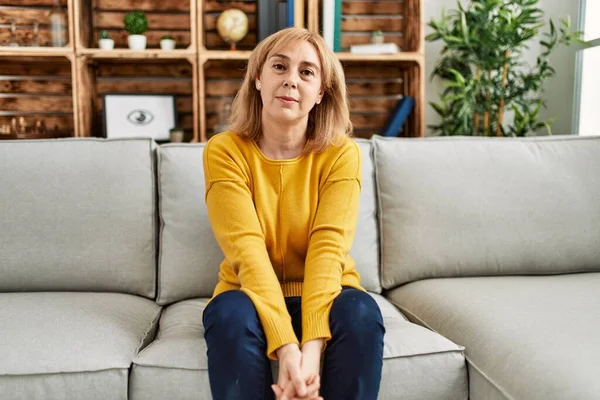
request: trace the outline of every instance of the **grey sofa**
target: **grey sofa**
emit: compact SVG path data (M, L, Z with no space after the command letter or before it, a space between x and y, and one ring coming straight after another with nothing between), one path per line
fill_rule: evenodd
M352 252L365 285L382 309L386 330L381 399L600 399L600 194L600 138L558 137L525 139L446 138L357 140L363 152L363 187L357 233ZM149 139L68 139L60 140L0 141L0 399L210 399L201 315L216 282L221 253L213 237L203 201L202 144L171 144L158 147Z

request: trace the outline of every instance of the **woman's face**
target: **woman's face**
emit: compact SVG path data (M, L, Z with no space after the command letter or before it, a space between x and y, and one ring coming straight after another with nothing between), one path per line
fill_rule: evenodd
M307 118L309 113L315 105L320 102L322 97L321 79L321 64L316 50L309 42L299 41L289 45L270 55L263 66L260 76L255 83L261 95L263 107L262 119L268 118L281 123L296 124Z

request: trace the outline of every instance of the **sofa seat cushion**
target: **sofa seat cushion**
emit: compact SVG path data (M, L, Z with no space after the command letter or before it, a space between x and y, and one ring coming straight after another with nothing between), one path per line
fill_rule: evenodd
M463 348L429 330L408 321L396 308L380 295L371 293L381 308L386 329L384 352L384 363L380 399L466 399L468 393L466 365L463 354ZM203 336L202 315L208 299L195 299L178 302L167 307L162 314L156 339L135 358L130 381L130 395L132 400L155 398L198 399L211 399L207 367L206 346ZM273 375L277 376L277 363L273 362Z
M581 273L576 274L545 276L482 277L437 279L413 282L385 294L409 318L466 347L465 352L469 366L471 399L540 399L583 400L600 398L600 382L598 375L600 352L600 273Z
M0 293L0 320L2 324L0 339L0 397L13 400L22 399L127 399L129 369L134 356L153 338L161 308L150 300L134 295L111 293L43 292L39 293Z

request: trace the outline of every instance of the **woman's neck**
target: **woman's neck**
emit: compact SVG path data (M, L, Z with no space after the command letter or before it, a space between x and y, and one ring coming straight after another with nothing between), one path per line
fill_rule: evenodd
M306 144L306 127L301 124L295 125L281 126L280 124L270 123L263 120L261 136L258 141L258 145L261 150L268 158L275 159L290 159L295 158L301 155Z

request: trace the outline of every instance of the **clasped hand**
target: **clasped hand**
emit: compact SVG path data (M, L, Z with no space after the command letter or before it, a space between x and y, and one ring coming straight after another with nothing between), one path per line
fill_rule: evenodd
M319 396L320 380L320 360L323 344L323 339L317 339L308 342L303 345L301 350L295 343L285 345L278 349L279 368L278 383L271 386L276 396L277 400L324 400Z

